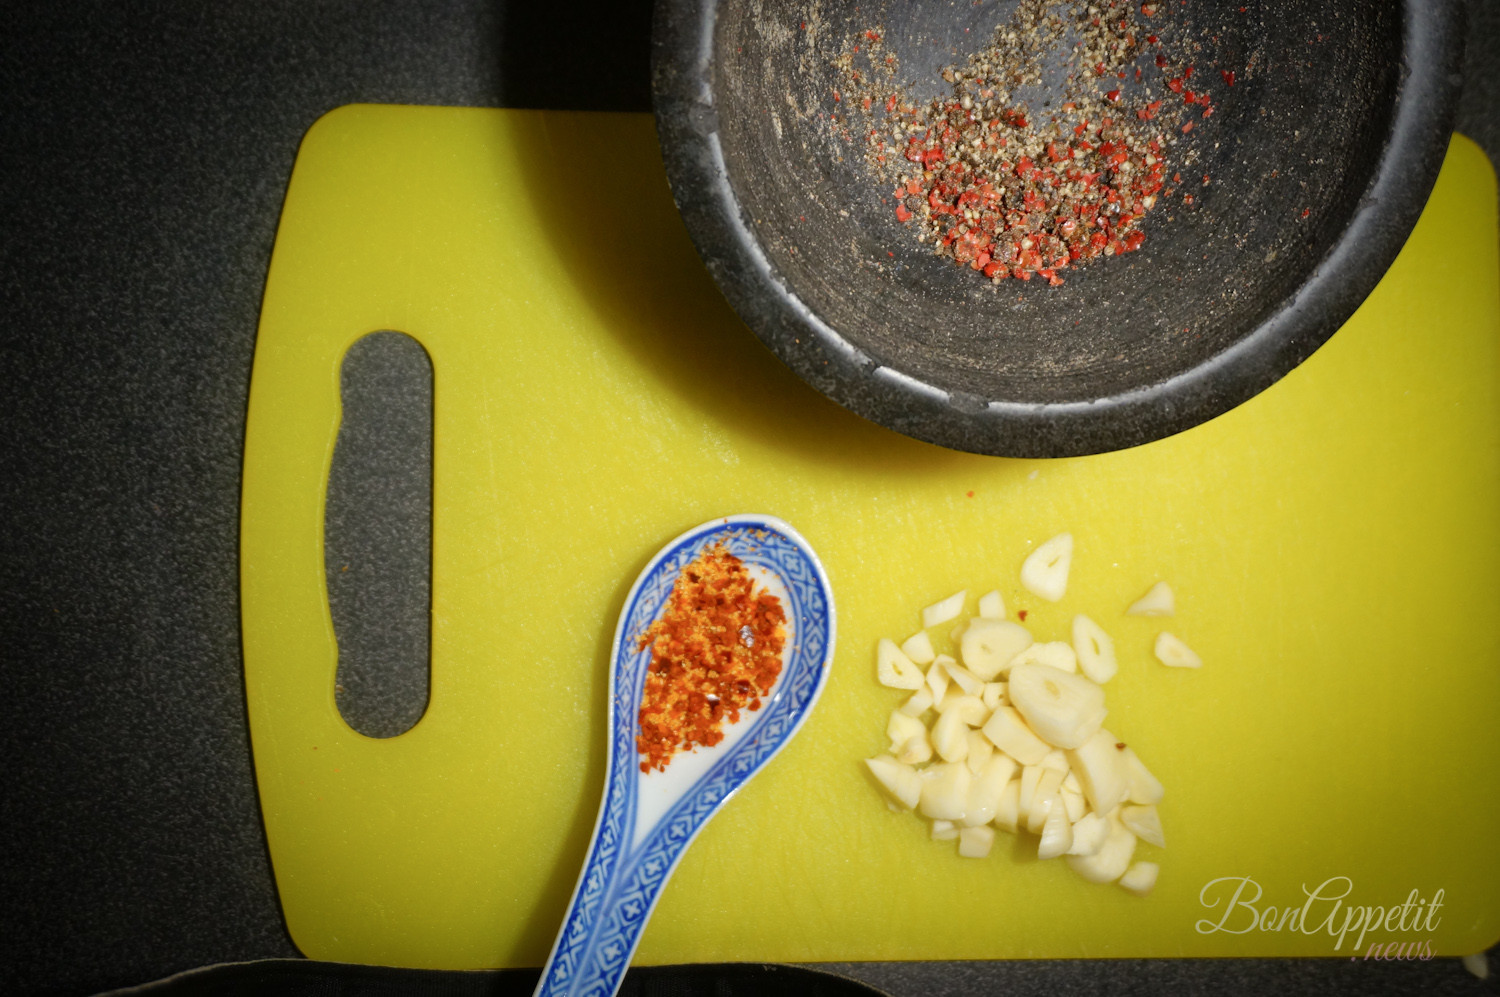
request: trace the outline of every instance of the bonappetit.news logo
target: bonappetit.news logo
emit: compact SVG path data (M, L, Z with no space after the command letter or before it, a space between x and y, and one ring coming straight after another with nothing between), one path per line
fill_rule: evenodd
M1441 888L1428 897L1414 887L1404 902L1387 906L1349 901L1355 887L1351 878L1335 875L1312 889L1303 884L1301 902L1280 906L1263 902L1264 890L1253 878L1241 876L1212 879L1200 891L1199 900L1212 915L1198 920L1195 926L1199 934L1238 934L1291 931L1310 936L1324 932L1334 939L1333 950L1340 951L1347 937L1353 941L1351 960L1358 958L1362 948L1365 959L1430 959L1435 955L1430 935L1439 925L1444 892ZM1367 936L1373 938L1368 948L1363 948Z

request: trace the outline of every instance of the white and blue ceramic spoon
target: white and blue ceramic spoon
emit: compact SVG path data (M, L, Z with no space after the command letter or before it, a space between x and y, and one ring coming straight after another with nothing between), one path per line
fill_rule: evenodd
M565 919L536 991L537 997L608 997L617 991L661 890L691 841L718 809L792 738L811 711L827 680L835 638L834 604L829 583L817 556L798 533L776 517L740 515L712 520L671 541L646 567L627 596L613 642L608 717L609 738L604 793L591 844ZM683 569L713 544L720 544L744 562L753 576L781 599L788 621L782 671L759 710L743 713L717 746L676 755L663 771L641 773L636 738L639 711L651 648L639 649L639 636L663 614L675 582Z

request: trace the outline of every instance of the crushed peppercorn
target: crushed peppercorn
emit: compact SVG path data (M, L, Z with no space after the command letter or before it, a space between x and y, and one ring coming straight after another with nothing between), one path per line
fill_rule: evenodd
M652 648L639 715L637 742L641 771L664 770L676 753L715 745L723 740L725 724L737 722L742 711L757 711L781 672L786 618L780 599L757 584L741 559L717 544L704 551L677 577L664 614L638 638L638 649Z
M1061 271L1138 250L1146 239L1140 223L1156 205L1174 142L1194 129L1193 121L1174 130L1152 81L1122 89L1114 85L1138 61L1154 60L1169 90L1182 95L1181 109L1202 105L1204 118L1213 113L1210 94L1183 87L1195 70L1161 52L1159 36L1142 32L1135 15L1155 16L1157 5L1135 6L1122 0L1023 0L989 46L941 73L952 92L924 103L895 88L897 61L879 32L865 31L863 43L835 60L847 89L865 94L867 163L882 181L893 184L894 216L935 252L992 280L1041 278L1054 286L1064 283ZM1030 107L1026 95L1041 84L1049 52L1066 51L1068 75L1059 107Z

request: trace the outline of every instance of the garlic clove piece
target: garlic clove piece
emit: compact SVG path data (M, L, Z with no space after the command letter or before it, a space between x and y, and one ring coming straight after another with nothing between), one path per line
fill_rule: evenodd
M953 840L959 838L959 830L953 821L936 819L931 821L931 839L936 841Z
M1052 747L1034 733L1013 706L999 706L981 729L995 746L1022 764L1035 765L1048 755Z
M921 671L889 638L882 638L877 647L877 675L881 684L894 688L912 690L919 689L925 679Z
M1073 844L1073 828L1067 817L1066 810L1054 795L1053 803L1041 829L1041 836L1038 848L1038 858L1044 860L1066 854Z
M965 761L971 772L976 775L981 773L995 754L996 750L991 742L983 736L982 731L970 728L967 734L968 746Z
M892 752L897 759L903 763L911 765L918 765L930 761L933 755L933 749L926 728L921 733L910 738L900 746L892 748Z
M934 705L932 692L925 684L915 691L899 709L903 713L912 717L918 717Z
M1091 855L1068 855L1065 862L1088 881L1099 883L1112 882L1119 879L1129 868L1137 840L1134 834L1120 822L1118 816L1111 814L1108 833L1098 851Z
M1164 785L1153 775L1136 754L1133 748L1127 746L1122 752L1125 775L1128 786L1128 799L1134 804L1157 804L1164 796Z
M1036 789L1040 782L1042 771L1039 766L1031 765L1022 766L1020 774L1020 787L1018 805L1018 826L1026 826L1029 822L1031 811L1034 805Z
M942 713L933 725L930 736L933 748L945 762L960 762L966 758L968 746L968 729L958 708L952 708Z
M1041 774L1032 798L1031 807L1027 814L1027 829L1032 833L1041 833L1046 820L1053 810L1063 808L1059 795L1059 788L1063 773L1053 769L1039 767Z
M1090 810L1073 823L1073 842L1067 853L1073 855L1084 857L1096 855L1107 839L1110 829L1110 825L1107 819Z
M969 826L961 829L958 835L959 842L958 853L961 857L978 858L984 858L990 853L994 839L994 828L987 826Z
M962 590L936 603L926 607L922 611L922 625L924 629L933 627L957 618L961 614L967 591Z
M1175 602L1174 595L1169 585L1163 581L1157 581L1148 592L1129 607L1126 611L1127 615L1162 617L1171 617L1175 611Z
M1128 805L1121 808L1120 815L1122 823L1141 840L1160 848L1165 848L1163 829L1157 809L1154 805Z
M960 653L966 667L983 681L990 681L1009 667L1013 659L1033 644L1032 635L1024 626L1010 621L977 617L971 620L960 641Z
M1007 667L1012 668L1021 664L1037 664L1046 665L1068 673L1076 673L1078 669L1078 659L1074 649L1070 644L1058 641L1033 644L1012 658Z
M1019 828L1020 816L1019 804L1020 780L1016 778L1011 778L1004 788L997 806L993 824L997 827L1012 833L1017 833Z
M1122 758L1122 750L1111 733L1101 728L1083 745L1066 753L1071 767L1090 806L1095 812L1108 814L1127 798L1129 789Z
M932 692L935 703L942 703L951 680L945 664L954 660L946 656L938 655L926 672L925 681L928 687Z
M920 630L909 638L900 646L900 650L913 662L920 666L927 666L937 657L929 635L926 630Z
M1083 614L1074 616L1072 624L1072 640L1079 668L1086 677L1101 685L1114 677L1118 670L1117 658L1112 640L1099 624Z
M1001 593L996 589L981 596L978 601L977 610L977 615L983 618L1001 620L1006 619L1006 610Z
M922 781L918 772L909 765L903 764L890 755L882 755L864 760L867 767L891 801L908 810L916 807L920 799Z
M967 810L967 798L972 776L962 763L934 763L920 773L923 780L918 807L920 813L928 818L956 821L962 820Z
M992 755L989 761L971 780L965 816L960 823L966 826L974 826L990 823L995 818L1001 797L1015 769L1014 762L1002 755Z
M1189 668L1201 668L1202 660L1183 641L1170 633L1164 631L1158 634L1154 648L1155 655L1161 663L1170 667Z
M1146 896L1153 890L1158 877L1159 867L1156 863L1148 861L1139 861L1131 865L1118 881L1120 886L1139 896Z
M969 669L950 660L944 666L950 677L963 691L967 695L978 697L982 695L984 681Z
M1023 562L1020 577L1022 585L1029 591L1041 598L1054 602L1061 600L1066 592L1073 548L1073 539L1070 533L1062 533L1043 542Z
M1062 748L1077 748L1087 741L1100 727L1107 713L1103 689L1082 676L1062 671L1046 665L1020 664L1011 667L1006 696L1037 736L1050 745Z
M892 749L905 743L913 737L927 734L927 728L919 719L904 712L898 708L891 713L888 723L886 732L891 742Z

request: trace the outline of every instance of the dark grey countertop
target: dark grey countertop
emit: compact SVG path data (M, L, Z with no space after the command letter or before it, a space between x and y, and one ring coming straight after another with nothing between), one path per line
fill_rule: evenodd
M649 2L593 6L449 0L272 0L214 5L128 0L58 4L25 1L7 6L0 35L0 228L0 399L0 506L7 526L0 575L0 992L77 994L136 984L205 964L298 956L281 920L255 795L241 674L237 562L240 467L251 359L269 256L291 167L303 132L321 113L352 101L648 111ZM830 967L898 994L1109 992L1494 992L1450 959L1421 965L1305 960L861 964ZM1500 3L1475 0L1459 127L1497 157L1500 133Z

